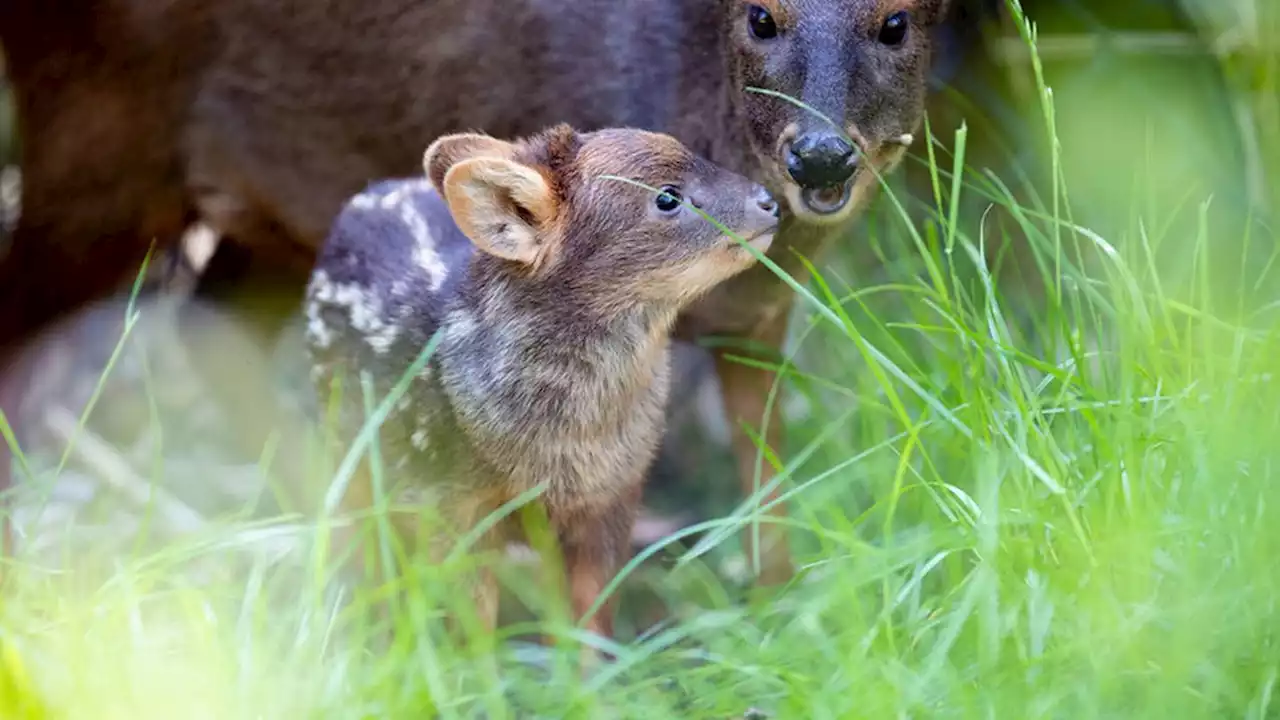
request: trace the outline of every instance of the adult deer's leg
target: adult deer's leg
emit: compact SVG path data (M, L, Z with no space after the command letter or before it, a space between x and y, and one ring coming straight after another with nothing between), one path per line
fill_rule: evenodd
M744 497L750 496L776 476L767 458L760 458L759 486L755 483L757 461L760 451L742 424L748 425L775 452L780 452L783 434L780 406L781 392L777 393L767 418L768 428L764 428L768 399L776 373L741 363L727 355L752 358L757 354L750 348L744 349L725 348L715 350L716 368L720 382L727 419L730 423L733 451ZM761 584L772 585L788 581L794 572L785 525L763 521L758 527ZM781 349L785 335L788 312L779 312L745 338L753 347ZM749 526L744 533L744 547L749 563L754 558L755 534ZM784 504L778 504L768 512L776 518L784 518L787 512ZM762 498L761 503L767 503L777 498L780 493L776 487ZM760 361L776 364L779 358L758 357Z
M19 359L21 346L65 316L90 303L128 287L153 241L159 251L175 245L191 217L174 137L183 109L177 101L182 91L172 65L129 62L138 52L136 45L116 34L99 32L98 3L82 3L66 12L52 10L47 3L5 2L0 13L7 72L12 89L20 146L21 194L19 223L6 249L0 239L0 406L11 416L22 403L27 374L10 367ZM0 443L0 485L8 487L11 457L6 443Z
M313 443L305 418L282 403L283 395L274 382L273 350L291 316L300 310L306 277L291 258L282 258L224 238L208 263L192 296L180 308L180 337L195 372L207 385L212 399L227 416L238 451L250 459L260 456L274 433L277 441L268 471L282 481L287 510L314 512L322 479L310 476L317 444Z

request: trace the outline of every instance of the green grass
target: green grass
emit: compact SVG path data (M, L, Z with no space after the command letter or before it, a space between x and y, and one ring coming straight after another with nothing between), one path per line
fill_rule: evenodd
M19 562L6 566L2 635L19 653L34 686L62 717L560 717L731 718L755 708L778 718L1280 717L1274 696L1280 665L1280 453L1280 332L1277 302L1267 295L1277 239L1256 227L1246 234L1232 198L1190 182L1197 171L1161 161L1184 137L1163 137L1154 149L1110 144L1102 119L1123 111L1094 97L1064 101L1037 70L1038 141L1049 180L1031 194L1021 180L966 165L964 136L915 146L933 197L884 196L855 241L864 247L821 259L795 318L785 478L801 578L777 591L745 592L716 574L713 561L732 555L742 524L763 519L748 501L707 526L702 540L633 575L670 605L671 617L640 638L620 637L614 662L584 680L574 671L575 642L588 642L524 568L504 569L512 596L545 614L542 622L521 618L501 631L502 643L454 641L439 629L442 612L469 613L456 588L478 559L464 553L439 566L416 564L388 646L360 610L370 597L336 595L317 559L324 533L304 524L216 523L188 538L122 556L76 556L58 571ZM1016 244L1040 278L1033 295L1005 289L1013 277L978 260L997 244ZM263 550L263 537L292 537L296 552L285 561ZM1150 100L1183 109L1197 101L1167 87ZM559 650L542 650L523 638L545 631L567 640Z

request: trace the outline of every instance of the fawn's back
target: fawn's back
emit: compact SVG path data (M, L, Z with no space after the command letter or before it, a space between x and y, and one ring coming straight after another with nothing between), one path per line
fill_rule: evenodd
M475 248L453 221L443 200L426 179L405 178L380 181L353 196L336 218L328 237L319 254L306 308L308 332L318 350L333 345L346 348L351 360L371 369L405 367L441 325L450 300L464 275Z

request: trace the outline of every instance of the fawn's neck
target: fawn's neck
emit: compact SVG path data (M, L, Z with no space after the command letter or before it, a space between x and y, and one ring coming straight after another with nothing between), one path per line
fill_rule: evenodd
M669 334L678 309L632 305L601 313L575 297L570 288L549 285L530 290L480 275L479 280L462 292L445 320L441 362L442 378L460 417L475 429L504 436L519 432L530 442L568 434L583 439L609 433L637 412L637 405L665 402Z

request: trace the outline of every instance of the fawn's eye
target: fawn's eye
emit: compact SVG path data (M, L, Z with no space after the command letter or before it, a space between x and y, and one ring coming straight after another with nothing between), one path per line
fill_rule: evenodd
M908 14L904 11L899 11L889 16L884 22L879 32L878 41L884 45L895 46L902 44L906 37L909 24Z
M682 197L680 192L677 188L668 185L663 187L661 191L654 201L658 210L664 213L672 213L676 211L681 207Z
M771 14L763 7L756 5L750 5L748 11L748 19L750 31L754 37L763 40L771 39L777 36L777 26Z

